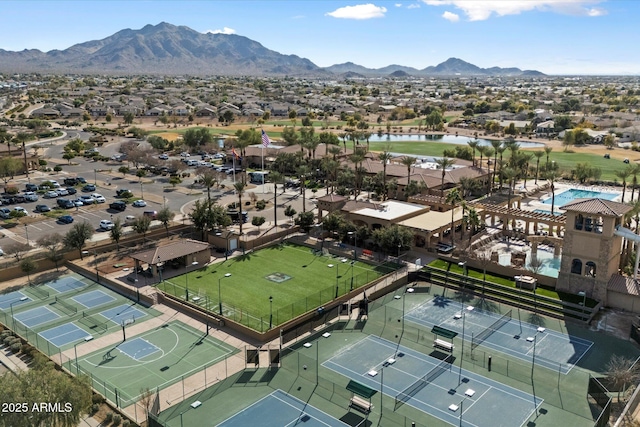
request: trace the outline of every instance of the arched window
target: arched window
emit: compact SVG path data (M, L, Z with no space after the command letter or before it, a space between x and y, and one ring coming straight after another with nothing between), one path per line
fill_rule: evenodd
M578 230L582 230L583 228L584 219L583 215L579 214L575 217L575 229Z
M594 262L590 261L586 263L585 268L585 276L592 277L596 277L596 265Z
M572 260L571 269L571 273L574 274L582 274L582 261L578 259L574 259Z

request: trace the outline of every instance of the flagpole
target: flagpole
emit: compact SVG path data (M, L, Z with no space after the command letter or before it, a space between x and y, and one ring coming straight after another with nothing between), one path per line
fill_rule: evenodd
M262 186L263 194L265 194L265 183L264 164L264 144L261 144L261 151L262 169L262 178L263 184Z
M234 148L232 152L234 154L232 155L233 161L233 183L235 187L236 182L235 165L235 159L236 157L235 150ZM240 209L242 208L241 206Z

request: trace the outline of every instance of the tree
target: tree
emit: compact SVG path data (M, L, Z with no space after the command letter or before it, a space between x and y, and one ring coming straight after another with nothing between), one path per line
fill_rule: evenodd
M43 362L36 356L37 361L29 369L6 373L0 377L0 394L5 402L26 402L29 409L28 414L18 411L8 411L3 413L2 424L8 426L41 426L74 427L78 426L83 415L90 410L92 392L89 377L84 375L75 377L55 368L53 364ZM61 402L62 410L55 411L31 411L32 405L40 405L41 402Z
M618 401L620 401L620 392L625 391L628 385L636 384L640 375L640 369L638 364L634 363L634 359L629 359L621 355L613 355L607 365L606 373L607 377L618 391Z
M123 120L125 125L131 125L133 122L135 117L133 113L131 112L125 112L125 113L123 116Z
M446 169L452 166L455 162L455 160L447 157L442 157L435 160L436 165L442 170L441 179L441 187L440 189L441 197L444 197L444 182L446 174Z
M6 189L9 179L13 179L14 175L18 173L23 166L19 160L12 157L4 157L0 159L0 175L4 181Z
M409 156L404 156L401 160L402 164L407 167L407 187L408 187L410 183L411 171L412 166L416 163L417 159L417 158Z
M472 149L472 163L474 167L475 165L475 152L476 150L479 146L479 142L476 137L476 139L468 141L467 143L470 148Z
M258 227L258 231L260 231L260 227L266 222L266 218L261 216L254 216L252 219L252 225L253 225Z
M455 207L458 202L462 201L462 198L457 188L455 188L449 192L445 200L447 203L451 205L451 227L450 231L451 237L451 246L454 246L454 219Z
M293 218L296 214L297 213L295 209L290 205L288 205L285 209L284 213L285 215L286 216L292 220Z
M30 274L34 272L38 267L37 263L33 260L30 258L26 258L21 261L20 262L20 269L25 273L28 275L28 281L29 285L31 283L30 278Z
M386 170L388 162L393 158L391 157L393 157L389 151L385 149L385 151L384 151L378 155L378 157L381 162L383 166L383 188L382 201L386 200L387 196L387 181Z
M565 131L565 132L562 143L564 147L564 151L566 152L568 151L570 146L574 145L576 142L575 133L572 131Z
M231 224L231 220L224 207L219 205L214 201L209 202L205 200L197 200L194 204L192 211L188 215L195 228L202 232L202 240L206 240L206 232L221 227L225 227Z
M116 218L113 222L114 226L113 227L110 231L110 237L116 244L117 248L117 252L119 252L119 242L121 238L123 235L123 227L120 218Z
M217 172L207 167L203 167L196 169L196 172L203 185L207 188L207 200L209 201L211 200L210 191L212 186L218 182L218 177Z
M134 221L132 225L133 230L137 233L143 235L143 243L146 239L146 234L150 228L151 220L148 216L138 216Z
M65 152L62 157L63 159L67 160L69 165L71 164L71 160L76 157L76 153L72 152Z
M64 245L69 249L78 249L81 259L83 259L83 253L82 249L85 247L86 241L92 237L94 233L94 230L88 222L84 221L85 222L74 224L70 230L64 235L63 241Z
M157 214L157 220L158 220L162 223L165 228L167 237L169 236L168 230L168 226L175 216L175 213L168 208L169 207L165 207L159 210Z
M174 188L183 181L181 179L179 176L175 175L173 176L171 176L169 180L170 185Z
M233 184L234 188L237 193L238 197L238 212L240 217L239 226L239 232L241 236L242 234L242 229L243 225L242 216L242 211L243 207L242 202L242 198L246 184L242 182L235 182L237 183Z
M471 247L472 239L475 234L482 223L482 221L477 211L474 207L469 207L467 217L468 224L470 228L469 239L469 248Z
M536 157L536 166L535 179L534 184L537 185L537 181L539 174L539 166L541 157L545 154L544 151L536 151L532 154Z
M413 233L407 228L395 224L388 227L384 227L377 229L373 232L372 237L376 245L382 249L385 253L394 255L403 250L407 250L411 247L413 240Z
M621 201L624 201L625 194L627 181L630 176L631 176L633 168L634 167L630 166L622 170L615 171L615 175L616 177L621 179L623 188Z
M118 172L123 174L123 178L125 178L127 173L129 173L130 170L129 167L125 166L121 166L118 168Z
M545 179L547 179L550 183L550 188L552 197L551 212L553 214L554 214L555 198L555 181L560 177L560 173L557 169L551 168L552 169L546 171L545 174Z
M298 225L303 232L308 232L313 225L314 223L314 213L312 212L303 212L298 215L298 216L295 221L296 225Z
M46 235L37 240L37 245L45 249L45 254L46 258L54 263L57 271L59 271L59 261L63 259L63 236L57 233Z

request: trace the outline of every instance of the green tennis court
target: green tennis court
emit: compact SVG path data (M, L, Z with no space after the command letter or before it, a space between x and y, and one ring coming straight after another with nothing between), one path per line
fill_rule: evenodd
M239 350L207 335L179 321L174 321L138 335L129 337L123 342L100 350L77 360L77 367L74 361L70 361L69 371L84 373L92 378L94 388L121 407L125 407L135 402L142 390L149 389L164 388L196 372L201 371L204 365L221 361Z

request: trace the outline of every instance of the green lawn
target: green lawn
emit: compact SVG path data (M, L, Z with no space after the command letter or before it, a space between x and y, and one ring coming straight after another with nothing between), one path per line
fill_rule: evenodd
M215 312L219 312L218 286L220 293L223 315L259 331L268 330L271 305L269 297L273 298L273 318L272 325L278 325L310 310L315 309L332 300L338 295L342 295L350 291L353 276L353 288L361 287L395 268L395 264L375 266L358 261L352 266L351 261L329 256L315 256L310 248L293 245L278 245L241 256L175 277L159 285L159 289L185 299L187 284L190 302L197 296L197 303ZM266 277L279 273L284 275L280 284Z

